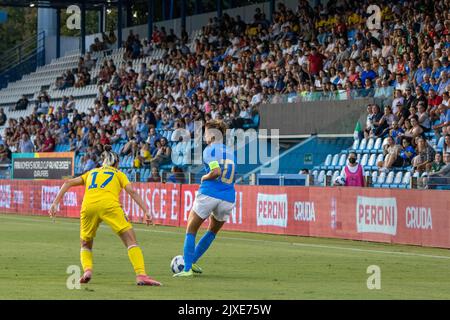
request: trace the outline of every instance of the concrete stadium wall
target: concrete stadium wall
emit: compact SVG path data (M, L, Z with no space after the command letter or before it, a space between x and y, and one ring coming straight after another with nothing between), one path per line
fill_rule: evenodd
M281 135L318 134L348 134L353 133L357 120L363 125L365 121L367 103L374 103L372 98L363 99L339 101L324 101L276 104L264 104L260 106L260 129L279 129Z

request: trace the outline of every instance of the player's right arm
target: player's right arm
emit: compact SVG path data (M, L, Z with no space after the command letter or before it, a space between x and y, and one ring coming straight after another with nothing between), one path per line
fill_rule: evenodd
M144 212L145 214L145 221L148 226L151 223L153 226L154 224L152 217L152 214L150 210L146 205L144 201L137 192L132 186L131 183L127 183L124 188L125 190L130 196L139 206Z
M50 217L54 217L54 215L56 215L58 203L59 203L67 191L72 187L77 186L84 185L84 180L82 176L67 180L63 185L59 191L51 206L49 210L49 213Z

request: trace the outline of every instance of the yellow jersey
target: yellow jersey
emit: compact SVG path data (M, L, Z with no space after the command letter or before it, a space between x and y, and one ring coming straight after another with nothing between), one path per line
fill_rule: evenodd
M122 207L119 198L121 190L127 186L130 182L127 176L122 172L114 167L106 166L102 166L102 167L91 170L81 176L85 186L85 191L81 211L87 209L87 207L105 208Z

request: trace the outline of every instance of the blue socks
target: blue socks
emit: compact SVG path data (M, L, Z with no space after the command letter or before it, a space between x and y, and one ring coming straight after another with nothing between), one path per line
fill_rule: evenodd
M187 233L185 237L184 248L184 263L185 261L184 271L189 271L191 268L195 250L195 234Z
M188 271L192 268L192 264L197 262L202 255L206 252L215 238L216 235L212 231L207 231L203 236L195 247L195 240L196 234L187 233L185 237L184 248L184 263L185 261L184 271Z
M193 263L196 263L199 259L208 249L215 238L216 235L212 232L211 231L207 231L203 237L200 240L195 248L194 258L193 259Z

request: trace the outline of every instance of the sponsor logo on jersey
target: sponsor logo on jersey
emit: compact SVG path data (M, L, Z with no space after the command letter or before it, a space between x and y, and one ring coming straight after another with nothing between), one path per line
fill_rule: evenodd
M256 210L257 214L257 226L274 226L286 228L288 219L288 201L287 194L276 194L278 195L258 193L257 200L257 206Z
M397 207L396 198L382 198L358 196L356 210L357 232L360 233L378 233L392 235L396 235L397 231Z
M406 207L406 227L410 229L419 229L428 230L433 228L432 219L432 212L431 208L421 207Z

